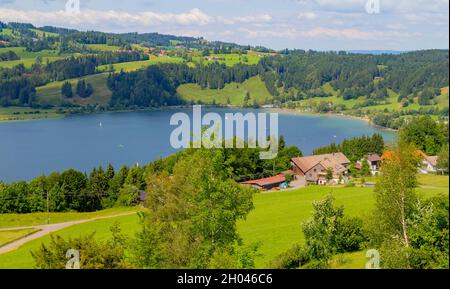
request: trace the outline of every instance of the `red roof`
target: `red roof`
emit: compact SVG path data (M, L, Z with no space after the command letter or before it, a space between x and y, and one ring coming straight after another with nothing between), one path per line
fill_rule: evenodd
M240 183L243 184L257 185L261 187L263 187L264 186L277 184L285 182L286 180L285 176L283 174L279 174L279 175L267 178L242 182Z

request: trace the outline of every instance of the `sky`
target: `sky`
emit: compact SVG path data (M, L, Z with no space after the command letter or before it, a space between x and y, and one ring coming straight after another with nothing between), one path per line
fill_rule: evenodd
M204 37L209 40L219 40L254 46L260 45L275 49L291 48L322 50L392 50L405 51L425 49L449 49L449 0L201 0L71 0L0 0L0 21L7 22L11 21L32 23L37 26L48 25L86 30L92 30L108 32L156 32L184 36Z

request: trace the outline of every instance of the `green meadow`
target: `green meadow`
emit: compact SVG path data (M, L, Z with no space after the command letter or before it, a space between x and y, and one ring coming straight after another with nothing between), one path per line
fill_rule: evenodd
M0 214L0 228L9 228L31 226L60 223L78 220L90 219L94 218L103 217L137 211L137 209L132 207L118 207L116 208L107 209L95 212L89 212L83 213L75 212L53 213L55 212L48 213L44 212L25 214Z
M140 229L139 218L136 214L109 219L103 219L77 225L58 231L56 234L64 238L77 237L95 232L95 235L98 240L108 240L111 236L110 228L117 222L119 224L123 233L131 237ZM5 253L0 255L0 269L5 268L16 268L20 269L29 268L34 268L34 261L30 252L38 249L42 243L48 244L51 239L50 235L46 235L41 238L31 241L25 244L18 249L10 252Z
M120 63L114 64L112 65L113 69L117 72L122 70L126 72L129 72L145 68L151 65L153 65L161 63L182 63L183 59L178 57L160 56L161 57L155 56L150 56L150 59L148 60L129 62ZM103 65L98 67L99 72L100 71L107 71L110 67L110 65Z
M39 38L48 37L58 37L59 35L58 33L50 32L43 31L38 29L29 29L32 31L36 33Z
M22 64L27 68L31 68L31 67L36 61L36 57L41 57L43 65L44 63L56 61L64 58L64 55L59 55L56 50L44 50L37 52L30 52L26 51L24 47L5 47L0 49L0 53L11 51L15 52L21 59L20 60L6 61L0 61L0 68L11 68L17 65Z
M22 229L20 230L16 230L0 231L0 247L4 246L16 240L20 239L36 232L40 230L34 229Z
M244 105L244 99L248 91L250 98L248 102L249 106L253 104L254 100L259 104L263 104L272 99L272 97L260 77L257 76L246 80L243 84L235 83L226 84L223 89L204 89L196 84L186 84L179 86L177 91L181 97L188 101L201 102L207 104L218 104L227 105L229 100L231 105L240 106Z
M81 98L75 95L73 98L66 98L62 96L61 91L62 86L65 81L52 82L46 85L37 88L37 99L40 104L47 104L56 106L60 105L64 102L71 102L75 104L84 105L90 104L93 105L99 104L104 105L108 103L112 94L112 93L107 86L108 73L99 73L101 74L96 74L78 78L66 80L72 84L72 88L74 95L75 93L76 85L79 80L84 79L88 83L92 84L94 91L92 95L88 98Z
M217 62L222 63L228 66L233 66L237 64L243 64L252 65L257 64L260 60L262 56L256 52L250 51L246 54L212 54L208 56L195 56L191 58L194 63L207 64Z
M304 243L301 224L311 216L313 202L323 199L326 195L331 193L336 200L336 204L344 206L346 215L351 216L366 217L374 207L374 199L373 188L359 188L311 186L301 189L283 192L258 193L254 195L254 201L255 209L248 215L247 219L238 223L238 231L246 244L259 243L260 247L259 251L260 255L256 261L257 268L265 268L274 257L288 249L295 243ZM96 237L101 240L105 240L111 236L109 229L116 221L120 223L123 232L129 236L133 236L140 228L137 216L132 215L93 221L66 228L56 233L65 238L78 236L92 232L96 232ZM29 251L38 249L40 244L49 242L51 236L46 236L25 244L17 250L0 255L0 268L33 268L34 263ZM416 191L425 199L441 193L449 194L448 176L420 175L419 182L421 187ZM336 255L332 261L332 268L364 268L366 261L363 251ZM75 213L63 213L58 216L51 217L53 222L65 221L87 217ZM32 224L33 216L28 216L21 220L19 215L15 222L3 220L3 224ZM114 214L110 211L103 211L95 213L88 213L91 217L97 214ZM45 218L45 214L40 219L40 223ZM127 210L122 208L113 210ZM65 217L66 214L71 217Z
M101 52L110 51L116 51L122 49L118 46L102 44L86 44L86 47L91 50L98 51L103 51Z

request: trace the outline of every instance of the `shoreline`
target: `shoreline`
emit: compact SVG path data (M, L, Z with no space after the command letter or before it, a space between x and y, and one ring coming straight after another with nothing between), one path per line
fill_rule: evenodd
M361 117L353 115L342 113L336 113L332 112L324 113L309 112L295 109L283 108L266 108L267 110L271 110L284 113L299 114L307 115L320 116L332 116L352 119L362 121L373 127L388 131L394 132L398 132L398 130L377 125L372 122L367 116Z

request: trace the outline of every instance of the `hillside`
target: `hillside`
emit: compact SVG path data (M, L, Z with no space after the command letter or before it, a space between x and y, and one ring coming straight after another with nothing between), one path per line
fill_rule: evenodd
M448 50L431 50L389 54L362 54L293 50L273 51L260 47L253 47L189 37L180 37L155 33L136 34L132 33L121 34L97 32L84 32L56 27L35 27L30 24L4 24L0 32L0 71L3 76L0 82L0 107L30 107L34 109L72 107L71 111L103 110L156 107L189 103L198 103L239 106L255 106L268 105L304 112L345 114L367 118L377 125L397 129L409 119L418 115L428 115L439 121L448 121L448 82ZM67 81L71 83L73 90L79 80L83 80L92 86L93 93L87 97L62 97L61 87ZM107 86L107 76L113 72L115 84L111 91ZM149 68L156 65L159 71Z

